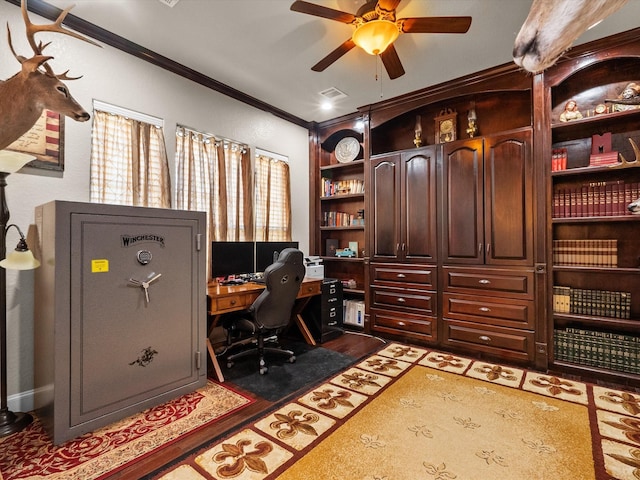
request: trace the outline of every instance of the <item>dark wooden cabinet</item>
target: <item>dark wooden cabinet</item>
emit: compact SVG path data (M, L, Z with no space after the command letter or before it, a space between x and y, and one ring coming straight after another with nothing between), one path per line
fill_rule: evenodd
M369 189L370 218L369 241L371 254L369 300L370 325L373 332L398 335L433 343L437 338L437 230L437 146L432 146L375 157L370 160Z
M370 198L371 226L369 230L372 261L436 262L437 255L436 217L437 213L436 198L436 145L419 149L375 157L370 161Z
M502 265L533 265L533 164L531 150L531 129L526 129L511 133L445 144L443 148L444 191L443 196L444 228L443 251L443 263Z

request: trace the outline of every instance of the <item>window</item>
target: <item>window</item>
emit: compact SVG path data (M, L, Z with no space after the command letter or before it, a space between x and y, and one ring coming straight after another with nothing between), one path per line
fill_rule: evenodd
M198 132L179 125L176 131L176 208L206 211L208 215L208 229L209 241L217 240L224 241L253 241L253 213L251 171L249 148L245 145L228 140L217 139L212 135Z
M255 162L255 218L256 231L255 240L260 241L291 241L291 213L290 180L289 166L286 158L265 151L257 150Z
M91 202L151 207L171 208L171 200L169 171L161 120L100 102L94 101L94 109L92 133L90 196Z

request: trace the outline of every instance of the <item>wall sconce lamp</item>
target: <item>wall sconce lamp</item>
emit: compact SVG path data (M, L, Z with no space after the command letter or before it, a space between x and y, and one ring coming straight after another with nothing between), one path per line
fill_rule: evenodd
M419 148L422 144L422 139L421 137L422 133L421 116L416 114L415 135L413 142L415 144L416 148Z
M471 102L471 108L469 109L467 118L468 120L468 127L466 131L470 138L473 138L477 131L477 117L475 109L475 102Z
M0 263L0 304L0 329L1 351L0 361L1 365L0 418L0 437L10 435L23 429L33 421L32 416L26 413L10 411L8 407L7 378L7 325L6 302L6 269L26 270L37 268L40 264L28 249L24 235L16 225L7 225L10 217L5 195L6 179L9 174L17 171L34 158L25 154L3 150L0 153L0 258L4 258ZM8 231L13 226L18 230L20 237L17 247L5 259L6 251L6 239Z

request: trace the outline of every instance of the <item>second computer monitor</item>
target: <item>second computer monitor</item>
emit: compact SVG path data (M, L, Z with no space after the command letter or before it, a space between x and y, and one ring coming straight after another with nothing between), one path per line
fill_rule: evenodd
M299 242L295 242L256 242L255 247L256 272L262 272L277 259L280 252L286 248L299 248Z

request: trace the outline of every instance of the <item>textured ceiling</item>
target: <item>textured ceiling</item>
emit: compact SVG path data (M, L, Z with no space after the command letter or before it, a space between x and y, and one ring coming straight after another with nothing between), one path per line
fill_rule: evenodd
M510 62L514 39L529 10L531 0L401 0L396 17L445 16L473 16L472 24L467 34L404 34L394 43L407 74L391 81L378 59L354 48L322 73L310 71L313 65L351 36L354 27L334 21L290 11L291 0L179 0L172 9L160 0L76 0L72 14L275 107L307 121L321 121L354 112L357 108L401 95L494 66ZM640 26L640 0L630 0L624 8L582 36L577 43L582 43ZM308 0L330 8L355 13L364 0ZM333 110L324 110L319 107L323 97L318 93L330 88L337 88L348 96L336 101ZM72 0L47 0L53 7L64 8L72 4Z

